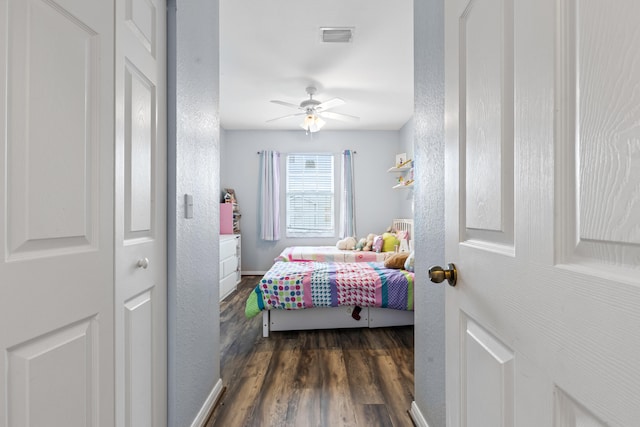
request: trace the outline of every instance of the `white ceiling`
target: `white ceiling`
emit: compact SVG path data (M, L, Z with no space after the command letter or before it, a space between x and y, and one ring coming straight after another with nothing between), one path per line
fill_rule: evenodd
M413 115L413 0L220 0L220 117L222 127L228 130L267 129L300 129L302 116L266 123L267 120L299 112L292 108L271 103L271 99L297 104L309 97L305 92L306 86L315 86L318 90L314 98L322 102L335 97L342 98L346 103L329 111L359 116L360 122L350 123L330 119L322 130L399 130ZM351 44L320 43L320 27L354 27L354 36Z

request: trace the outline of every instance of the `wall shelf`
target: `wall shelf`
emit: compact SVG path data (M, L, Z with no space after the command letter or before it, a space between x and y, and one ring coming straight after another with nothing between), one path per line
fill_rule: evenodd
M412 166L406 165L408 166L398 167L393 167L389 168L387 172L392 173L402 173L410 171L412 168Z
M394 189L409 189L413 187L414 183L415 182L412 182L408 184L398 184L392 187Z
M396 189L410 189L414 186L413 175L413 161L410 160L406 163L401 166L396 166L392 167L387 170L388 173L396 173L397 175L398 183L391 188ZM407 181L411 181L408 184Z

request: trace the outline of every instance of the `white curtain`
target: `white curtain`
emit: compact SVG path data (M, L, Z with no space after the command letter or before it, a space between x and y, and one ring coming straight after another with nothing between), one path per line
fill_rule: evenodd
M354 152L350 150L344 150L342 154L341 192L340 225L340 238L351 237L356 237L355 209L354 192L354 183L353 172L354 166L353 156Z
M260 153L260 214L259 218L260 236L262 240L272 241L276 241L280 239L280 159L280 153L275 151L265 150Z

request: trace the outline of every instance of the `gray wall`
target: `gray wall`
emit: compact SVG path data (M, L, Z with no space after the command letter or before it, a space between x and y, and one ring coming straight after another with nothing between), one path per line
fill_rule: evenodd
M168 0L168 9L168 192L168 426L173 427L189 427L220 377L219 356L218 248L219 216L218 194L219 172L219 77L218 0ZM184 197L186 193L194 195L194 214L192 219L184 219Z
M312 139L302 131L245 131L225 130L223 134L221 174L221 188L231 187L235 189L241 215L242 255L242 271L247 272L264 272L271 267L274 258L287 246L302 245L335 245L338 238L286 238L284 214L281 221L281 240L277 242L268 242L258 239L259 159L257 152L266 149L276 150L282 152L281 161L281 213L284 213L286 157L283 153L300 152L326 152L339 153L346 148L357 151L355 157L356 229L358 237L364 237L369 233L381 234L391 223L392 219L398 217L410 207L410 202L402 200L410 190L395 190L391 188L395 183L395 175L386 172L393 164L400 145L400 133L396 131L336 131L324 130L313 135ZM336 155L336 185L340 182L340 156Z
M415 109L414 113L415 157L415 175L418 183L415 189L416 255L416 276L415 299L416 313L415 338L415 401L430 427L442 427L446 426L445 395L445 324L444 313L445 301L445 286L432 284L428 279L428 269L430 265L445 263L444 240L444 0L414 0L414 77Z

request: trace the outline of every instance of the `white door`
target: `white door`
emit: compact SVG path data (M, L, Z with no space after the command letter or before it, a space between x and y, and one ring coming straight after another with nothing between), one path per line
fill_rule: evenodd
M116 100L115 255L115 281L116 425L135 427L161 427L166 425L166 175L166 63L165 59L166 9L164 0L116 0L116 58L115 62Z
M53 426L57 427L112 426L114 421L113 318L113 99L113 2L104 0L0 0L0 354L0 426Z
M458 286L446 288L447 358L447 419L449 427L544 426L577 427L613 426L640 427L640 26L640 4L635 0L606 1L592 0L454 0L445 2L446 80L446 176L447 260L458 267Z

